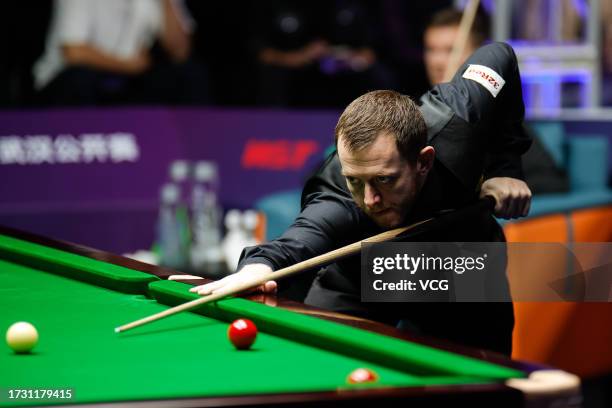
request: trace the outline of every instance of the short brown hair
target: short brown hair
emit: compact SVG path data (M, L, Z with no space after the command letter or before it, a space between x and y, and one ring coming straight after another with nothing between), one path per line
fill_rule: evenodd
M479 7L475 16L470 33L470 39L476 48L482 45L489 38L489 28L488 19L481 7ZM452 27L460 25L463 14L464 13L460 10L450 7L437 12L432 17L426 29L440 27Z
M415 163L419 153L426 143L427 135L427 128L423 117L417 105L410 97L391 90L377 90L362 95L349 104L340 117L335 129L336 145L340 136L348 149L353 151L362 149L372 144L381 132L387 132L394 135L399 153L411 163Z

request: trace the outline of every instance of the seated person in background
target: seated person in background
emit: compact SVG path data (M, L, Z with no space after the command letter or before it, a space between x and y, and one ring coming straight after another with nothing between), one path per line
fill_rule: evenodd
M443 82L446 69L449 63L451 52L458 36L459 27L463 12L454 8L446 8L434 14L426 28L424 35L424 53L423 58L427 75L431 85L436 85ZM498 180L498 188L529 189L534 194L554 192L563 192L569 190L569 182L565 171L557 166L553 159L536 135L530 148L522 157L525 183L520 180L512 179ZM487 16L480 7L474 20L461 61L463 61L487 40L490 31ZM528 126L524 126L520 131L525 132L533 132ZM496 161L497 157L487 158L492 161Z
M408 97L392 91L374 91L357 98L343 111L336 128L337 154L331 155L320 170L306 184L303 194L302 212L291 227L277 240L245 250L237 272L219 281L191 289L203 295L241 283L386 230L434 216L445 210L463 207L485 194L495 197L499 216L518 217L527 215L530 198L528 191L510 191L495 188L494 181L488 189L479 189L481 176L489 170L496 174L520 177L520 157L531 144L526 134L512 131L521 125L524 112L517 61L513 51L508 45L497 43L480 48L458 72L450 83L440 84L424 95L419 106ZM360 256L353 256L319 270L305 298L305 303L330 310L352 314L410 328L414 331L509 354L514 321L512 303L481 304L477 303L360 303ZM454 241L458 242L503 240L503 232L491 216L482 221L465 220L441 230L427 232L412 238L425 242ZM479 73L472 71L472 64L484 66L488 73L500 79L496 87L483 80ZM496 154L501 162L491 165L485 163L485 154ZM267 282L262 288L267 291L276 289L276 282Z
M318 0L309 2L280 0L256 3L255 29L251 45L258 65L258 90L257 102L262 105L301 107L321 106L334 107L345 106L354 98L370 89L386 87L389 79L387 72L378 61L374 48L371 7L367 2L357 0L337 1Z
M457 39L459 27L463 14L463 12L454 8L448 8L435 13L426 27L423 38L424 44L424 51L423 58L427 75L431 85L436 85L444 81L444 77L450 59L450 55ZM460 61L465 61L476 49L484 44L488 37L489 27L486 16L479 7L474 20Z
M40 103L50 105L91 105L113 103L203 103L206 98L205 80L202 69L190 59L192 20L180 1L164 0L135 0L131 1L115 0L56 0L45 52L33 68L35 87L39 92ZM154 46L158 42L160 46L159 58L153 54Z

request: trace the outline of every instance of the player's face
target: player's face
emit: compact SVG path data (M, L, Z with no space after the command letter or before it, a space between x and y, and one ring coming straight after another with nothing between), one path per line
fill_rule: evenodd
M385 228L394 228L402 223L413 204L428 172L423 170L421 164L411 164L402 157L396 146L395 138L387 133L381 133L371 145L358 151L349 151L344 144L341 135L338 141L338 153L342 168L342 172L347 182L348 188L358 206L378 225Z
M446 68L449 62L450 56L453 46L457 39L459 26L442 26L429 28L425 31L424 38L424 58L425 66L429 81L433 86L444 81L444 76ZM469 40L464 52L461 61L465 61L475 49Z

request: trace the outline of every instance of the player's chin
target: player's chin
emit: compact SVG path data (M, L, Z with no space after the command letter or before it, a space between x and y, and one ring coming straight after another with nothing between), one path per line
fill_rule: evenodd
M398 227L402 224L403 218L400 214L392 210L387 210L380 214L376 214L372 215L373 221L379 226L383 228L390 229Z
M440 83L444 82L444 72L435 71L435 72L430 73L429 77L430 81L433 85L436 85Z

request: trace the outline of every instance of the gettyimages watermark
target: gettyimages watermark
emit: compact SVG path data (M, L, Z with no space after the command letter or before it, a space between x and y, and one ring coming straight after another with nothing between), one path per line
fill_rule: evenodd
M361 254L361 299L366 302L499 302L520 301L543 302L612 302L612 243L507 243L392 242L375 244L363 243Z

